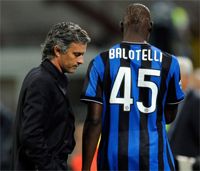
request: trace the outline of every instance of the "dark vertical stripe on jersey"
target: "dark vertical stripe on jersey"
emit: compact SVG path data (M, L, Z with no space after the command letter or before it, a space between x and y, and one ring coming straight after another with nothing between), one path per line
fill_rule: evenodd
M176 87L175 89L176 85L176 83L174 74L169 82L169 88L168 88L170 92L167 97L167 102L173 102L171 103L178 101L176 99L178 98L173 96L176 95Z
M164 170L164 166L163 151L164 148L163 143L163 128L162 124L163 110L163 104L164 94L166 90L166 82L170 67L171 63L171 57L167 56L163 56L162 65L161 76L160 91L158 92L157 105L157 119L156 123L158 131L158 170Z
M83 87L82 93L81 95L84 96L86 95L84 94L83 93L85 93L87 88L88 88L88 85L90 81L89 82L90 77L89 76L91 69L91 68L93 64L93 61L95 60L92 60L89 65L88 68L85 79Z
M128 170L128 146L129 128L129 111L124 111L124 105L122 104L120 104L119 110L119 122L118 133L119 131L118 138L118 170ZM121 58L120 61L120 66L123 67L130 67L130 59L125 59ZM130 50L130 46L127 44L121 44L120 47L126 49L125 51L125 55L127 58L128 54L128 50ZM123 98L124 98L124 85L125 83L123 79L119 92L120 90L120 97Z
M167 158L169 165L171 171L174 171L175 170L173 165L172 162L170 155L169 148L168 144L166 143L167 157Z
M140 112L140 136L139 153L139 170L143 170L148 171L150 167L149 164L149 142L148 125L148 114L147 114ZM143 105L149 107L149 88L139 88L139 101L143 102ZM146 61L142 60L141 63L141 67L139 68L147 68L147 69L151 68L151 61ZM148 45L143 44L145 45L141 45L141 50L144 49L148 49ZM146 76L145 77L145 81L150 81L150 76L148 75ZM142 54L140 54L140 59L142 58Z
M101 155L101 163L98 163L98 170L109 170L108 155L108 144L110 128L110 109L109 105L106 105L105 119L104 123L105 123L102 129L101 141L105 143L103 145L102 143L100 149L104 151L103 152ZM103 89L105 90L106 104L109 104L110 90L111 80L110 75L110 71L109 56L108 52L105 52L101 54L102 59L105 67L105 70L103 80Z
M102 85L103 87L102 82L100 76L98 76L97 84L96 91L96 97L101 97L102 99L102 87L103 89Z

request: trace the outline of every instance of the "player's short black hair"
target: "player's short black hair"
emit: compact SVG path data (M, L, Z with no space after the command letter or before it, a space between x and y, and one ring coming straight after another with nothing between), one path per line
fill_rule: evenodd
M150 10L144 5L142 4L136 3L132 3L134 4L130 4L127 8L124 15L123 20L123 24L126 28L127 27L131 25L134 25L134 29L135 31L139 31L141 24L146 20L150 21L151 22Z

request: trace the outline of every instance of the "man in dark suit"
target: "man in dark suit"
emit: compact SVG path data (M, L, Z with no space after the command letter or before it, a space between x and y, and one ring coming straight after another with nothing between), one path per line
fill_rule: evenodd
M195 86L199 85L195 82L199 80L199 75L200 74L196 75L196 70L193 74L193 67L192 62L189 58L185 57L178 57L178 61L180 65L182 87L185 92L185 98L180 106L179 106L176 120L170 126L170 128L168 134L169 140L174 156L176 160L177 167L175 168L178 170L182 168L179 156L198 158L200 155L200 131L199 127L200 119L200 89L199 89ZM196 167L198 167L199 161L197 160Z
M16 115L13 160L13 164L12 166L14 170L67 170L67 162L68 154L71 153L75 145L74 134L74 116L68 98L67 87L68 83L66 75L63 73L74 73L78 66L84 62L83 57L90 39L86 31L76 24L69 22L63 22L54 25L47 35L46 39L43 46L42 62L40 66L31 70L24 79L19 98L17 111Z

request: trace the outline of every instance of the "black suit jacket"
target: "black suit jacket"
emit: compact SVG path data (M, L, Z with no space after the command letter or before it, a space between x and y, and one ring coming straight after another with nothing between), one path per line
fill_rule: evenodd
M67 78L64 74L60 73L54 65L50 61L46 59L40 66L31 70L24 79L19 98L16 117L13 158L13 170L67 170L67 157L69 153L71 153L75 145L74 134L74 116L67 95Z
M191 157L195 157L200 156L200 131L199 127L200 119L200 105L199 107L200 101L200 97L197 92L193 90L189 90L186 95L185 100L184 98L183 104L181 104L177 117L175 121L171 126L169 132L169 138L172 151L175 156L177 155L181 155Z

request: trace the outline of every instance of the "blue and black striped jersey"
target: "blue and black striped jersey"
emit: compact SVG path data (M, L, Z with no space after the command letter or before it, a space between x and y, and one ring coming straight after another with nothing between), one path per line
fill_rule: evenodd
M83 91L81 97L81 101L92 101L103 105L102 122L102 132L98 155L98 170L150 170L154 171L159 170L174 170L174 161L167 138L165 123L164 110L166 105L175 104L183 100L184 96L181 86L180 77L180 70L178 62L175 56L170 55L151 45L146 43L136 43L122 42L114 46L108 50L96 56L91 62L88 68L87 75L85 79Z

